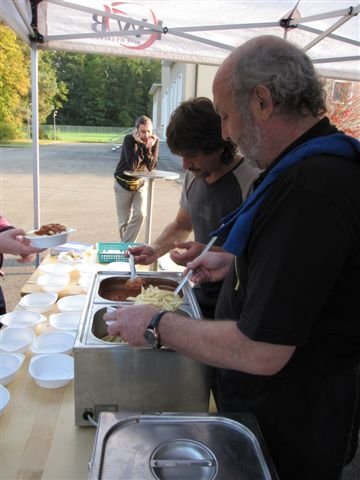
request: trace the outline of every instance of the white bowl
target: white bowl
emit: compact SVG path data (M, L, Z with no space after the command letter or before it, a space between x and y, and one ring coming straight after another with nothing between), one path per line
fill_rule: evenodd
M35 334L33 330L29 328L19 327L8 327L0 329L0 350L4 352L15 353L25 353L33 342L35 338Z
M90 276L100 268L102 268L98 265L93 263L83 263L75 266L74 268L79 271L80 275L85 276Z
M74 358L65 354L47 354L45 355L36 355L30 360L29 369L29 373L39 386L46 388L58 388L64 386L73 380L74 376Z
M57 331L58 332L50 332L39 335L35 340L32 346L32 352L36 354L46 354L55 353L70 354L72 351L75 339L74 335L70 333Z
M21 366L24 360L25 355L21 353L0 353L0 384L5 385L9 383L14 379L15 375Z
M26 309L26 310L30 310L36 312L43 313L51 309L51 308L55 303L58 297L57 293L47 292L41 292L37 293L33 293L26 295L20 299L19 305Z
M68 228L66 231L57 234L51 235L34 235L35 230L29 231L25 237L30 240L32 245L38 248L48 248L56 246L61 245L67 242L69 234L73 233L77 230Z
M89 276L85 275L86 276L80 276L79 280L78 281L79 286L81 287L83 291L87 292L89 288L91 282L91 278L93 277Z
M82 311L86 299L86 295L72 295L61 298L58 302L57 305L59 310L62 312L79 311L77 312Z
M25 310L15 310L5 314L0 317L0 322L9 327L23 327L32 328L40 323L45 320L44 316L39 313L40 312Z
M49 320L50 325L54 328L58 330L69 331L77 331L80 322L81 316L81 312L76 311L72 312L66 312L58 313L50 315Z
M74 270L74 266L69 264L61 263L58 262L56 263L39 264L39 269L44 272L50 274L57 275L61 275L68 274L72 271Z
M112 262L108 264L102 269L107 270L114 271L129 272L130 269L129 264L128 262Z
M65 287L69 284L70 280L70 276L67 274L61 274L63 275L58 274L54 275L55 274L47 274L47 273L38 277L37 284L46 292L50 292L57 293L65 289Z
M0 415L2 414L8 403L10 399L10 394L8 390L2 385L0 383Z

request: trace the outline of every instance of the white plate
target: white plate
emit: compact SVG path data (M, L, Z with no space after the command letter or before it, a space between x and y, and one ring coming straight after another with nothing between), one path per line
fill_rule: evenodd
M25 355L21 353L0 353L0 384L4 385L4 386L11 382L14 379L15 375L20 368L25 358Z
M100 265L92 263L83 263L75 266L74 268L79 271L80 275L87 276L91 276L93 273L98 271L101 267Z
M17 327L9 327L0 329L0 350L10 353L25 353L29 348L33 342L35 338L35 333L31 328Z
M58 297L58 293L46 292L34 292L36 293L31 293L24 296L20 299L19 305L27 310L35 312L43 313L49 311L55 303Z
M69 274L55 274L57 275L51 274L46 273L39 276L37 280L37 284L40 288L46 292L50 292L57 293L65 289L70 282L70 278Z
M56 246L61 245L67 242L69 234L73 233L77 230L69 228L65 231L57 234L51 235L34 235L35 229L29 232L24 236L31 241L32 245L38 248L48 248Z
M53 314L49 316L49 322L52 327L58 330L69 331L77 331L80 322L81 316L81 312L73 311L75 312L65 312Z
M32 346L32 352L36 354L51 354L55 353L70 354L72 351L75 339L75 337L71 332L65 332L58 331L54 332L43 333L36 338Z
M58 309L62 312L69 312L78 311L76 312L82 311L83 308L85 303L86 297L86 295L70 295L60 299L57 303L57 305Z
M44 321L44 316L39 313L39 312L27 310L15 310L5 314L0 317L0 322L9 327L23 327L32 328Z
M29 371L30 376L35 380L38 385L44 388L59 388L64 386L74 379L74 358L65 354L47 354L45 355L36 355L30 360Z
M8 403L10 399L10 394L8 390L2 385L0 383L0 415L2 414Z
M68 274L75 269L74 268L73 266L69 264L62 263L56 262L58 263L54 263L40 264L39 269L44 272L48 274L59 275Z
M70 265L75 265L83 263L85 258L84 252L69 251L67 252L63 252L59 253L58 258L58 262Z

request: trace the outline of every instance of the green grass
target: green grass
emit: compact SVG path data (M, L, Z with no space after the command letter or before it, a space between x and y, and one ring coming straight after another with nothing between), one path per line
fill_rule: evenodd
M123 139L124 135L118 135L114 136L114 134L94 132L95 133L75 132L60 132L57 136L56 141L69 142L83 142L106 143L121 143Z
M132 129L123 129L120 134L112 132L107 133L103 132L70 131L58 131L57 133L56 140L51 138L51 131L48 132L49 139L39 139L40 144L59 143L63 142L66 143L79 143L83 142L92 143L122 143L124 136L129 133ZM0 145L5 146L30 147L32 142L25 138L21 137L10 141L2 141Z

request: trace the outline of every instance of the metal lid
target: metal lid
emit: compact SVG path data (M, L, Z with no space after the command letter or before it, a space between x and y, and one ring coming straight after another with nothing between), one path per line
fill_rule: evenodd
M136 415L120 418L120 413L101 413L89 480L127 480L131 478L166 480L186 479L207 480L218 478L240 478L244 480L268 480L277 479L269 458L265 458L257 429L249 428L239 421L228 418L203 414L150 414Z

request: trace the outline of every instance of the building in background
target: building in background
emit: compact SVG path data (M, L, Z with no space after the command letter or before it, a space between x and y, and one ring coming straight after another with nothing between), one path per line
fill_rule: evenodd
M164 61L162 67L161 84L153 84L149 92L153 97L153 108L152 117L154 129L157 134L161 139L165 139L167 126L172 112L181 102L192 97L204 96L212 99L212 82L218 67L214 66L176 62Z
M167 127L172 111L183 101L193 97L205 96L212 99L212 83L218 66L174 62L166 60L162 65L161 83L154 83L149 92L153 98L153 110L152 115L154 130L161 139L165 140ZM332 79L328 79L326 83L327 99L330 120L347 133L360 139L360 82L354 82Z

